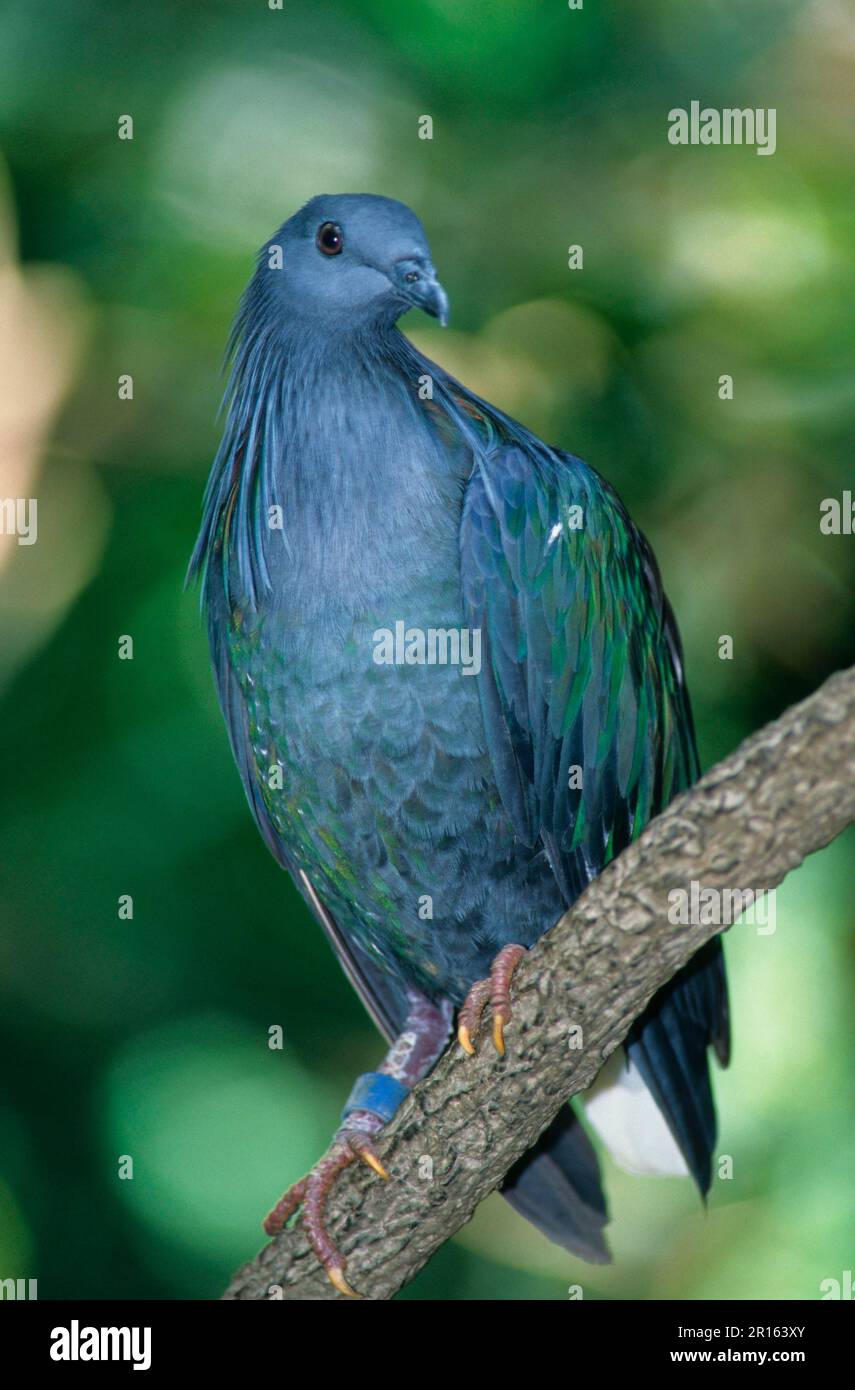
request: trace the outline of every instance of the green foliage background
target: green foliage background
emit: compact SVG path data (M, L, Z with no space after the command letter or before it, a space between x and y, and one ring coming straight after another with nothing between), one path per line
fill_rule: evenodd
M9 394L0 422L0 493L39 497L39 544L0 551L0 1031L0 1277L38 1277L40 1297L216 1297L232 1268L260 1245L260 1216L324 1148L354 1074L376 1062L381 1046L321 937L251 825L216 707L196 598L181 591L215 439L220 361L230 319L257 245L306 198L320 191L377 191L406 200L422 215L453 310L446 334L412 314L405 327L432 356L551 440L587 458L615 483L654 543L681 626L705 766L853 658L853 536L821 536L819 502L852 486L855 19L843 5L789 0L618 0L572 12L562 0L460 4L449 0L287 0L281 13L263 3L71 0L59 8L7 0L0 17L0 302L22 310L0 315L0 354ZM721 1153L733 1156L733 1179L716 1182L707 1212L683 1181L628 1178L604 1160L613 1211L614 1267L590 1270L549 1245L494 1196L403 1296L426 1299L563 1299L580 1282L587 1298L818 1298L820 1281L853 1266L853 839L849 835L807 863L779 891L774 935L737 925L727 938L735 1027L734 1065L717 1079ZM666 138L669 109L701 104L777 108L777 149L671 147ZM134 375L134 401L117 399L119 374ZM567 247L584 246L584 271L567 269ZM121 634L134 636L134 661L116 659ZM134 116L133 142L116 138L120 115ZM134 1181L118 1180L119 1155L134 1157ZM718 400L720 374L733 374L734 400ZM734 660L718 660L720 634L734 636ZM118 920L118 897L133 894L133 921ZM434 117L433 141L416 138L421 114ZM281 1053L266 1046L271 1024L286 1032ZM6 423L19 406L34 432Z

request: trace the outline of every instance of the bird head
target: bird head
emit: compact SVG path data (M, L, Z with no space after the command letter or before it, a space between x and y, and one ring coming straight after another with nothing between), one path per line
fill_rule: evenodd
M284 224L260 252L257 277L264 277L268 306L293 320L326 321L337 328L346 323L393 323L408 309L417 307L447 324L449 300L434 271L425 234L418 218L403 203L380 196L365 194L317 195Z

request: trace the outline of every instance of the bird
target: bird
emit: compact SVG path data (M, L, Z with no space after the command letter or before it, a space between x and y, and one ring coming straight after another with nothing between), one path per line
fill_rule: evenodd
M423 355L397 325L414 308L446 324L450 309L421 221L404 203L375 193L317 195L263 243L231 330L222 438L208 480L187 582L200 582L216 689L245 794L263 840L298 889L390 1049L376 1070L357 1077L329 1151L274 1206L263 1225L272 1236L298 1212L314 1253L339 1293L358 1296L324 1220L329 1194L343 1169L360 1160L387 1179L375 1139L452 1038L474 1053L489 1013L495 1051L504 1054L513 1017L513 974L523 956L642 829L700 774L680 636L653 551L609 482L580 458L548 444ZM727 988L720 940L709 941L652 999L583 1101L588 1125L570 1103L505 1178L502 1194L548 1237L584 1260L606 1262L608 1210L590 1128L630 1172L687 1173L706 1196L717 1129L708 1052L726 1066L730 1047Z

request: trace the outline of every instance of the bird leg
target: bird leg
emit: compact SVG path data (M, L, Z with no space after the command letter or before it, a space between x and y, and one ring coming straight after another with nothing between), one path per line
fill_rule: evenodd
M339 1293L359 1297L345 1278L345 1260L326 1230L325 1213L327 1198L340 1173L355 1161L362 1161L384 1179L389 1177L376 1152L373 1139L391 1119L408 1092L429 1071L441 1053L451 1030L452 1009L449 1002L433 1003L415 989L407 989L409 1009L403 1029L376 1072L363 1074L356 1082L342 1115L342 1122L327 1153L304 1178L291 1186L267 1216L262 1226L270 1237L281 1231L292 1215L302 1207L302 1224L313 1251Z
M483 1012L488 1002L491 1006L493 1022L492 1039L497 1052L501 1055L505 1054L504 1028L512 1017L512 1008L510 1000L510 984L515 971L527 948L516 944L510 944L501 949L491 965L489 977L475 982L470 989L458 1016L458 1042L468 1054L474 1055L475 1048L472 1040L479 1031Z

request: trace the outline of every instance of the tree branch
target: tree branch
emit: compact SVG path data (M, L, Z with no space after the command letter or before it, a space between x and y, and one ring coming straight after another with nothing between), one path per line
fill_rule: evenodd
M431 1074L413 1092L377 1144L392 1179L385 1183L357 1164L340 1178L330 1197L327 1225L348 1260L347 1278L364 1296L389 1300L467 1220L574 1093L586 1089L651 997L722 926L678 926L668 920L669 892L698 883L706 890L771 890L809 854L828 844L855 819L855 669L832 676L816 693L750 738L656 819L586 890L574 906L523 960L516 974L507 1056L501 1061L487 1039L471 1059L453 1044ZM339 1297L317 1264L298 1225L279 1236L233 1277L225 1299L331 1299ZM572 1029L581 1027L584 1046L571 1045Z

